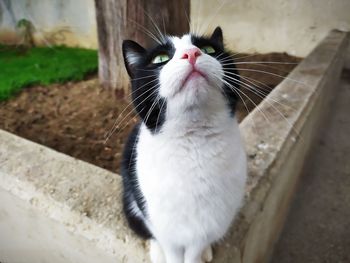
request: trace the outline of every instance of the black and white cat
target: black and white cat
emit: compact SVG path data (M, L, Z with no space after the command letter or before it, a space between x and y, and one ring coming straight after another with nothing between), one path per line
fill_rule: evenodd
M246 159L235 114L235 106L238 99L234 89L238 88L231 76L237 73L231 56L224 48L222 31L218 26L210 37L198 37L190 34L180 37L166 36L163 42L152 49L147 50L129 39L123 42L123 51L126 68L131 78L133 103L142 121L134 127L126 144L121 167L124 189L124 210L130 226L135 232L144 238L151 239L150 255L153 263L198 263L212 260L211 244L221 239L226 233L241 205L247 176Z

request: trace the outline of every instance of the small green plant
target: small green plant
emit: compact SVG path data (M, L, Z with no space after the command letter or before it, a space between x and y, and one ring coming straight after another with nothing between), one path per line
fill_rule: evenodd
M21 39L20 44L22 46L26 49L30 48L34 46L34 41L33 34L35 30L33 25L32 22L26 19L21 19L16 23L16 27L20 36Z

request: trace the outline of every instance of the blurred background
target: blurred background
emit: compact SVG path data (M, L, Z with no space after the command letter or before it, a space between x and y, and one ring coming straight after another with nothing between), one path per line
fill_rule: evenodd
M138 120L130 102L130 87L121 52L121 44L124 39L133 39L145 46L150 46L153 38L160 38L160 33L181 35L189 30L197 34L210 34L216 26L222 26L226 46L233 52L236 61L240 63L239 70L242 80L242 89L244 93L238 106L237 115L241 122L284 79L288 80L287 75L334 29L345 32L350 30L350 0L166 0L11 0L0 0L0 129L10 132L111 171L118 172L122 148L129 132ZM350 132L350 122L348 117L350 97L350 52L346 51L343 57L347 56L331 118L327 122L327 129L319 130L319 136L304 169L302 180L281 238L272 257L272 263L314 263L350 263L350 169L349 165L350 147L348 136ZM338 87L338 77L335 76L334 86ZM289 104L287 98L283 103Z
M230 1L212 0L191 0L190 5L191 29L201 29L202 33L209 32L218 25L222 26L229 47L240 52L257 52L261 53L274 52L287 52L292 55L305 56L327 34L330 29L337 29L345 31L350 30L350 0L295 0L291 1L285 0L234 0ZM16 27L19 20L25 19L31 22L35 29L33 35L35 43L43 45L52 44L64 44L70 46L78 46L88 48L98 48L95 8L94 0L77 0L73 1L55 0L0 0L0 42L14 44L20 41Z

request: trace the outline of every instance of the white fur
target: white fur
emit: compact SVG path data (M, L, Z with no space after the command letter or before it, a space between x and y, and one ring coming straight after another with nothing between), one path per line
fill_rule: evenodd
M137 163L136 167L141 190L146 200L147 224L164 253L167 263L197 263L202 262L202 254L212 243L222 238L227 231L242 202L246 177L246 159L236 119L231 117L224 97L220 91L221 81L212 75L220 73L221 67L220 63L210 56L203 54L199 56L196 65L207 75L207 79L199 78L188 81L185 87L180 87L178 83L185 78L191 69L188 61L180 58L181 53L187 48L193 47L188 35L180 39L174 37L173 41L177 50L174 57L165 65L160 74L160 95L167 99L166 120L160 132L154 135L143 125L141 126L137 148ZM153 263L163 261L157 246L153 243L151 252Z

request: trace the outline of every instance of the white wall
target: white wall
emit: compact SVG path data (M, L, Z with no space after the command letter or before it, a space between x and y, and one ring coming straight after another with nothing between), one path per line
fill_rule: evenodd
M36 30L35 41L41 44L53 43L58 44L64 43L73 46L77 45L90 48L97 48L97 43L96 24L95 15L94 0L6 0L0 0L0 42L16 42L18 38L15 32L15 28L17 21L24 18L30 21L34 24Z
M209 31L217 25L222 26L228 46L233 49L240 52L257 52L264 53L274 51L282 52L286 51L291 54L301 56L306 56L317 43L332 29L338 29L346 31L350 31L350 0L236 0L192 0L192 7L191 11L192 23L192 28L196 28L198 24L203 26L204 32L208 21L210 22Z
M191 10L192 30L196 30L201 26L201 32L210 31L217 25L222 25L228 46L232 49L239 52L257 52L264 53L273 51L284 52L300 56L306 56L315 45L333 28L350 31L350 0L192 0ZM25 18L33 22L38 32L35 37L39 43L45 44L45 40L50 42L94 48L97 48L97 38L95 16L94 0L0 0L0 42L17 40L14 31L15 21Z

